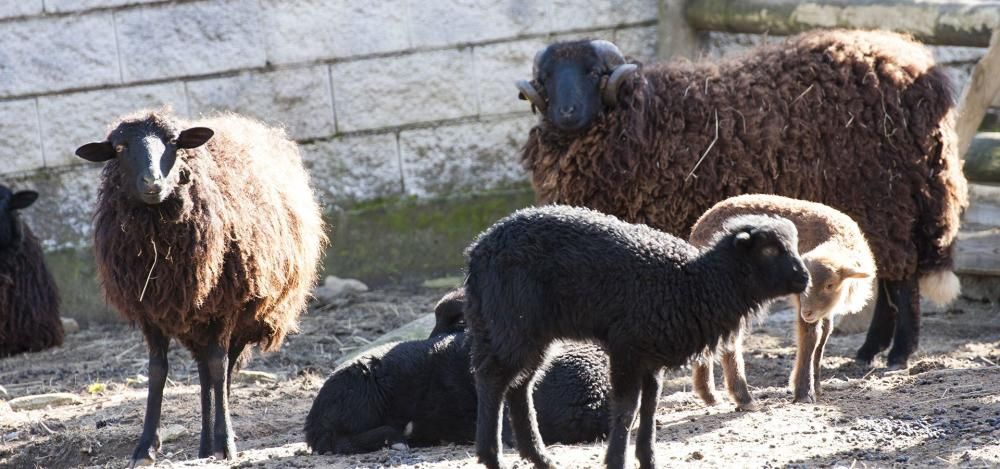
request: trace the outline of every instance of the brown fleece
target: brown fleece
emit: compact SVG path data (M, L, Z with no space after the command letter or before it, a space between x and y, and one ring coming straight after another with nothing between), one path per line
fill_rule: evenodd
M703 212L723 198L746 193L771 193L828 204L857 220L875 253L880 279L897 280L952 267L952 252L961 213L967 205L967 189L955 143L953 102L948 78L925 47L897 33L839 30L813 32L791 37L782 44L764 46L734 58L713 62L676 62L642 68L619 92L619 107L600 115L593 126L576 135L562 132L544 120L531 130L522 158L540 202L583 205L683 237ZM702 154L704 159L688 178Z
M263 351L278 349L286 333L294 331L316 278L318 260L326 240L319 208L315 201L296 145L279 130L233 114L186 122L155 112L145 112L122 119L119 124L144 120L159 123L173 135L180 129L201 126L212 128L216 133L206 145L195 149L179 150L174 170L180 172L180 183L172 195L159 205L149 206L128 201L117 159L104 166L95 221L95 248L101 281L107 299L126 319L143 327L154 326L194 351L211 343L259 344Z
M61 345L63 341L64 334L59 314L59 296L56 284L45 264L40 244L27 225L15 218L14 222L19 232L15 241L9 246L0 250L0 357L26 352L34 352Z

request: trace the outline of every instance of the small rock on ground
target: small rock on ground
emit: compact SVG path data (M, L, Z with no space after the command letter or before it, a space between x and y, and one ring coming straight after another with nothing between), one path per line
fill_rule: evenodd
M82 404L83 400L79 396L69 393L51 393L37 395L25 396L13 399L8 402L12 410L16 411L41 409L48 407L58 407L68 405L73 405Z

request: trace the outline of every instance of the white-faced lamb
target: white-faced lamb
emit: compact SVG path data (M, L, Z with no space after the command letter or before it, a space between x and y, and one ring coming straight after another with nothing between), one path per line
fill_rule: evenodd
M957 151L951 83L925 46L890 31L812 31L723 60L683 61L647 66L631 62L608 41L578 41L552 44L535 55L533 80L518 82L518 90L541 111L541 120L528 134L522 157L540 202L585 206L684 237L700 214L725 197L748 193L772 193L826 204L853 217L866 235L878 264L880 293L868 336L856 357L866 365L892 342L887 361L890 368L906 367L909 355L918 347L920 294L942 304L956 297L960 286L953 271L953 251L961 213L968 204L966 183Z
M38 193L28 190L15 192L0 184L0 357L27 352L34 352L61 345L64 331L59 316L59 296L57 286L45 263L40 243L27 225L20 218L17 212L32 205L38 197Z
M700 250L683 240L644 225L634 225L589 209L552 205L521 210L505 218L480 235L467 251L469 259L465 314L472 351L478 401L476 444L479 461L491 469L501 467L499 430L504 399L508 402L512 428L519 453L538 467L554 467L541 442L531 392L536 370L543 366L549 344L560 339L594 341L606 349L610 359L611 417L605 463L612 468L624 468L631 424L640 406L636 451L641 467L654 468L655 415L664 367L682 366L695 354L715 346L719 340L737 331L745 318L775 298L804 291L810 278L798 254L796 227L786 219L761 216L734 217L718 233L711 248Z
M278 349L287 333L294 332L316 278L319 257L326 241L322 220L296 145L280 130L232 113L193 121L183 120L166 111L143 111L116 121L106 140L81 146L75 153L88 161L107 162L102 173L94 224L95 250L100 278L106 299L129 321L141 328L149 349L149 391L142 434L132 457L132 465L152 463L160 443L158 433L163 390L168 371L167 354L171 337L189 349L197 362L201 392L202 421L199 457L234 458L236 452L228 408L230 380L239 362L244 361L255 344L265 351Z
M689 240L694 245L707 247L718 230L732 217L750 214L780 216L795 224L798 232L798 249L811 277L811 285L804 293L789 297L796 309L796 326L797 349L795 365L790 380L795 402L815 402L820 390L820 366L826 343L833 327L835 315L859 312L872 296L872 279L876 274L876 264L862 231L849 216L825 205L775 195L753 194L734 197L721 201L700 217L694 226ZM730 342L722 344L720 352L726 387L739 410L757 410L747 385L742 354L742 334L736 334ZM709 405L715 403L712 360L696 362L693 367L694 390Z
M307 417L305 427L306 442L315 453L349 454L373 451L388 446L427 446L445 443L470 443L475 439L476 395L470 363L470 349L461 318L464 294L461 288L446 295L435 308L436 326L428 339L385 345L374 349L335 370L318 393ZM539 425L545 443L579 443L602 439L607 435L608 368L606 355L595 345L566 344L565 352L556 357L534 391L539 411Z

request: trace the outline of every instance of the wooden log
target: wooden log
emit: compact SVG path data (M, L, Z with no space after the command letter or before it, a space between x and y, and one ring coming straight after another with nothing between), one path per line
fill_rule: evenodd
M412 340L420 340L427 339L435 324L435 317L433 313L425 315L390 332L380 337L374 341L348 353L336 362L336 366L338 367L353 360L362 354L374 348L384 344Z
M973 3L952 1L932 2L917 2L898 0L833 0L800 2L792 0L691 0L686 11L688 22L694 29L724 32L787 35L818 28L886 29L912 34L924 43L943 45L983 47L988 46L992 29L1000 23L1000 2Z
M966 176L970 181L988 183L1000 183L1000 132L979 132L972 141L966 154L963 169Z
M971 76L962 93L957 109L957 115L955 127L958 138L958 148L960 156L965 155L991 103L1000 93L1000 29L992 33L989 47L983 56L974 67Z

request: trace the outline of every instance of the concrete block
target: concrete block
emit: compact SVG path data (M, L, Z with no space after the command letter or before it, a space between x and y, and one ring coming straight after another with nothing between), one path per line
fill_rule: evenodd
M332 136L335 132L335 126L328 66L290 69L267 73L248 72L235 76L188 82L186 86L191 115L195 116L208 114L220 110L228 110L253 116L272 125L283 125L294 139L306 139Z
M27 16L40 14L43 10L43 4L42 0L9 0L4 2L0 2L0 18L6 18Z
M32 170L44 166L38 123L35 99L0 102L0 174Z
M61 13L78 11L82 11L99 8L108 8L149 3L162 0L44 0L45 6L45 11L51 13ZM10 0L14 3L21 0Z
M326 208L346 206L353 202L369 199L399 195L402 191L396 135L392 133L376 134L344 137L302 145L303 157L321 204Z
M538 39L491 44L474 48L476 79L479 89L479 115L529 111L530 104L517 98L518 93L514 85L517 79L531 79L533 59L536 53L547 45L546 41Z
M408 32L407 4L405 0L395 0L376 2L357 2L345 0L261 0L262 20L266 36L268 61L272 63L289 63L372 54L406 49L409 45Z
M0 30L0 96L20 95L118 83L120 79L112 18L111 12L71 17L42 18L4 23Z
M522 117L406 131L400 133L400 151L403 168L404 183L407 194L419 196L443 195L511 187L522 183L529 178L520 161L520 149L530 129L537 121L532 115Z
M649 21L655 21L658 16L658 0L556 0L550 3L551 11L549 15L551 19L550 30L555 31L561 31L573 29L585 29L614 26L622 24Z
M653 63L657 61L657 52L658 32L656 26L646 26L642 27L632 27L619 29L615 31L615 40L613 41L626 56L630 56L645 64Z
M523 34L547 32L547 15L546 2L525 2L517 0L455 0L447 2L426 2L415 0L410 3L410 31L413 47L430 47L515 37Z
M339 131L347 131L388 127L422 122L476 115L476 83L471 49L416 53L399 56L339 63L331 66L336 112Z
M204 2L159 5L122 11L116 14L117 27L124 81L128 82L205 74L266 65L266 56L261 32L257 2L234 0L217 0Z
M169 104L179 116L188 116L183 84L179 82L161 84L120 88L55 96L47 96L39 98L39 109L46 162L48 167L72 164L89 164L75 156L74 151L80 146L87 143L104 139L107 135L109 125L119 116L144 108L157 108Z

